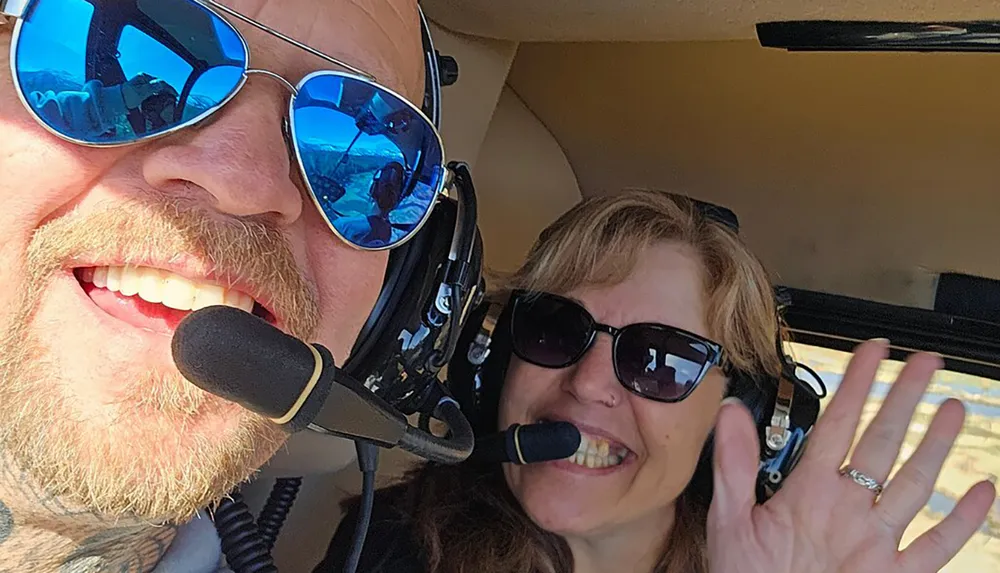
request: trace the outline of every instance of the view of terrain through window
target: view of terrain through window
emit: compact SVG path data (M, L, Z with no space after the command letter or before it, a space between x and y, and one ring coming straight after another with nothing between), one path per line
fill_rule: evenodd
M903 547L946 515L965 491L982 478L991 479L995 482L1000 475L1000 383L994 380L950 371L942 371L935 377L915 415L894 471L913 453L939 404L949 397L961 399L966 404L966 417L964 429L947 459L931 499L907 531L903 540ZM1000 498L998 498L985 524L948 566L941 570L945 573L1000 571ZM792 342L785 347L795 359L815 370L826 384L829 394L823 401L824 408L836 390L850 358L850 353ZM903 362L886 360L880 369L858 432L858 437L875 415L892 382L903 366ZM808 373L800 371L800 376L811 382Z

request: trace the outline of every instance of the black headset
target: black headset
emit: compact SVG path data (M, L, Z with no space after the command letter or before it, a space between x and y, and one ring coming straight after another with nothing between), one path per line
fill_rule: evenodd
M762 503L776 492L800 459L809 435L819 415L820 401L827 394L823 382L815 372L786 355L780 337L776 338L776 350L782 363L782 374L779 378L759 373L729 372L728 396L738 397L750 410L758 428L761 447L757 483L757 501ZM512 352L510 337L511 306L507 300L495 300L489 297L470 312L455 355L448 368L448 388L470 421L477 436L487 435L498 431L498 412L501 391ZM688 488L707 506L712 496L712 456L714 439L709 437ZM738 220L730 210L703 202L693 201L700 212L709 219L728 228L735 234L739 232ZM815 389L798 375L800 367L815 378L820 390ZM785 302L778 296L779 314Z
M476 195L468 165L453 162L448 165L454 174L453 187L457 197L441 197L424 228L410 241L391 252L381 292L343 368L347 372L406 415L426 411L436 405L440 389L438 373L452 357L465 313L481 299L483 247L477 224ZM434 46L426 19L419 8L425 64L425 94L422 105L425 115L440 129L441 87L457 81L457 67L453 58L440 55Z
M456 348L466 313L481 302L483 247L477 224L477 201L470 171L465 163L451 162L448 166L452 179L449 187L454 196L440 198L426 224L411 240L390 252L382 290L342 369L405 415L420 412L422 417L430 416L445 392L437 373L449 363ZM276 571L270 553L297 495L302 478L288 477L277 479L269 497L255 520L237 490L221 502L213 518L229 565L237 573L268 573ZM421 110L440 129L441 87L456 82L458 73L456 61L435 51L427 22L418 6L425 59L425 92Z

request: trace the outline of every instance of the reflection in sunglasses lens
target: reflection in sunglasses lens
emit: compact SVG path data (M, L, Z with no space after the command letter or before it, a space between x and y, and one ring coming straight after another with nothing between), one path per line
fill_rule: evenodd
M523 299L517 303L517 309L512 318L512 329L515 348L519 351L523 358L540 365L550 367L560 367L568 365L586 348L592 333L593 323L585 311L576 304L552 297L542 296L537 298Z
M627 328L622 332L616 349L619 374L625 383L638 393L659 399L670 400L685 395L699 380L709 357L709 349L701 342L669 329L650 326L635 326Z
M247 59L246 45L228 23L204 7L188 0L140 0L130 3L107 0L50 0L34 3L20 28L14 49L16 80L23 97L46 126L71 140L96 145L128 143L160 134L204 118L231 97L243 82Z
M444 174L442 147L433 126L411 105L388 91L368 82L331 72L317 72L305 80L292 104L292 132L298 157L304 171L315 202L336 232L347 241L363 248L383 248L398 244L413 234L424 221L435 204Z
M239 90L246 78L248 55L245 43L231 24L204 6L190 0L50 0L34 3L19 27L13 51L17 85L25 101L45 126L72 141L97 146L133 143L196 123L222 106ZM410 102L366 80L331 72L317 72L304 80L291 105L291 124L295 151L315 201L332 228L345 240L364 249L390 248L408 240L427 220L443 186L445 170L441 140L432 124Z

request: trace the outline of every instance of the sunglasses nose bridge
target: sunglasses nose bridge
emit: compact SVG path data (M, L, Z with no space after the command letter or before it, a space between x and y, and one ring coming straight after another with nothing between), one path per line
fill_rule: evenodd
M272 79L276 81L286 88L294 98L298 93L297 88L290 82L282 76L269 70L261 69L249 69L245 72L248 76L255 75L261 75Z
M256 69L252 68L245 71L247 76L258 75L266 77L276 81L283 86L287 88L293 99L298 93L298 89L281 75L266 69ZM289 117L287 115L283 118L282 125L282 135L290 157L294 157L295 153L293 147Z
M598 323L595 322L593 326L595 333L603 333L611 336L614 340L619 334L621 330L611 326Z
M619 331L619 330L610 326L594 322L590 331L590 335L580 353L580 357L576 360L582 360L585 355L591 352L593 348L597 343L598 334L601 333L606 334L611 337L611 345L613 350Z

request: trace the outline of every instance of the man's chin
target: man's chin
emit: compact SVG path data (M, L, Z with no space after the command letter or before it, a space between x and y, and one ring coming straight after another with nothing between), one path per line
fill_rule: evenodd
M48 493L99 515L113 517L127 516L158 523L183 522L220 499L248 477L280 447L285 435L270 423L246 412L233 416L227 407L225 413L205 411L183 418L153 414L142 418L130 417L129 422L107 427L94 426L85 422L56 421L47 428L20 428L34 433L28 440L12 439L7 445L18 464Z
M79 404L88 402L87 398L73 395L81 388L53 371L50 360L37 359L18 364L17 373L11 372L15 364L6 363L0 370L0 397L17 393L17 403L0 404L0 447L48 494L59 497L62 502L109 517L132 517L156 523L183 522L230 492L278 450L287 435L267 420L232 403L210 395L185 382L179 374L149 375L130 380L109 404L82 412ZM96 381L92 379L81 387L90 388Z

